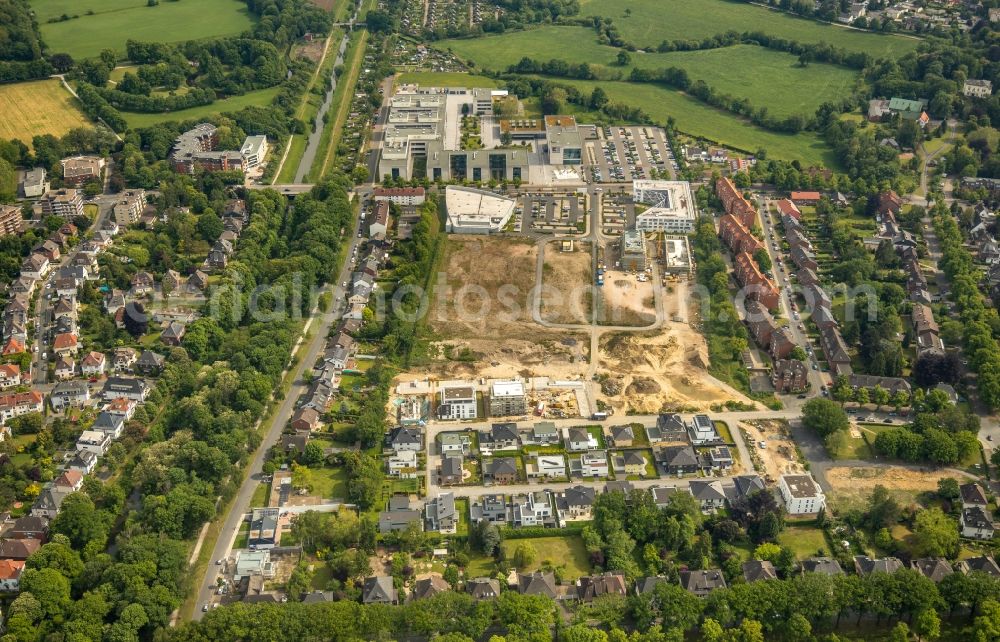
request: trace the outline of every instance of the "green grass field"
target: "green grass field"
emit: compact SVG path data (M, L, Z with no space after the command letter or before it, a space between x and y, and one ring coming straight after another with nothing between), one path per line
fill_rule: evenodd
M640 48L656 47L663 40L682 40L701 39L729 31L760 31L800 42L813 43L825 42L851 51L866 52L876 57L892 56L897 57L916 49L920 40L897 35L882 35L824 24L752 5L721 0L622 0L612 3L601 0L580 0L580 16L608 16L625 39Z
M304 479L307 486L311 487L311 495L325 499L342 499L346 497L346 471L342 469L335 469L327 467L320 468L309 468L305 469Z
M249 106L265 106L271 103L280 88L274 87L250 92L246 94L216 101L208 105L199 106L172 112L154 113L144 113L122 112L130 128L137 128L148 127L162 122L173 121L182 121L199 118L204 118L225 112L234 112Z
M511 559L516 548L522 545L526 545L532 548L535 554L533 563L525 569L518 569L529 572L536 570L546 564L550 564L554 567L564 566L563 577L564 581L571 581L590 573L590 565L588 556L582 540L578 535L569 535L565 536L516 539L505 540L502 544L507 560Z
M489 77L461 72L403 72L398 75L395 81L395 85L408 84L418 84L422 86L445 87L494 88L498 86L497 81Z
M673 116L680 131L697 138L702 138L751 153L761 148L766 149L770 157L788 160L798 160L807 166L820 164L832 168L839 168L839 164L833 152L815 132L801 132L797 134L784 134L768 131L741 120L727 112L710 107L680 92L649 85L615 82L560 80L560 84L573 85L582 91L591 92L595 86L601 86L612 100L640 108L656 123L665 123L668 117Z
M164 2L154 7L148 7L145 0L32 0L31 5L37 16L42 36L50 51L70 53L74 58L95 57L102 49L111 48L123 56L127 39L158 42L177 42L238 34L252 27L253 21L244 2L237 0L203 0L180 2ZM64 15L80 17L52 23L46 21Z
M821 529L813 527L800 527L792 525L787 527L778 537L779 544L791 548L799 560L818 555L817 551L822 549L829 555L829 547Z
M602 79L627 78L633 66L644 69L678 67L686 70L692 80L702 80L718 92L747 99L756 107L766 107L773 114L780 117L796 114L810 115L824 102L836 100L851 92L858 79L857 72L839 66L815 63L805 67L800 67L796 56L752 45L742 45L717 49L686 52L632 54L632 66L620 67L615 64L618 49L598 44L593 31L582 27L550 26L537 29L510 33L498 36L442 41L439 46L453 51L484 69L505 70L526 55L538 60L562 59L571 62L585 61L602 67L597 74ZM732 69L741 69L739 74L732 73Z

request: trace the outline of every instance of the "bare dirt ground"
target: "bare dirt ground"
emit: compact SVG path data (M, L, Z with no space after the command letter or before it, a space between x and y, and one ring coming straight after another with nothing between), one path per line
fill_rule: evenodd
M605 284L601 291L603 303L599 323L606 325L645 326L653 323L656 318L654 286L651 280L643 282L638 281L635 275L617 271L610 271L605 274Z
M544 320L554 323L586 324L590 322L590 316L592 295L590 291L593 280L590 275L591 259L591 244L582 242L575 243L573 252L560 252L558 242L553 242L546 245L542 282L543 286L541 315Z
M842 466L829 468L826 472L826 477L832 488L830 495L830 502L838 508L861 507L876 485L884 485L901 502L905 504L914 503L920 493L936 490L938 482L945 478L956 478L961 483L969 481L945 470L918 470L894 466L884 467L850 467Z
M547 376L560 379L578 379L586 373L589 356L589 341L586 335L541 327L533 322L530 305L530 293L534 287L537 252L534 243L527 239L468 237L454 236L449 239L445 263L447 292L442 292L439 278L430 315L430 329L439 339L434 345L438 354L431 366L435 374L450 377L470 376L500 378L515 376Z
M325 44L325 39L319 38L310 42L293 45L292 58L300 57L305 58L313 62L317 63L321 60Z
M767 475L770 479L777 480L780 475L802 473L806 471L799 461L785 421L761 421L740 422L736 428L746 430L746 440L748 448L759 456ZM758 445L763 441L767 447L761 449Z
M714 381L698 364L703 360L707 363L707 350L703 337L686 324L668 322L662 329L645 333L609 333L603 336L599 348L600 363L599 374L608 377L602 385L602 399L618 410L645 413L685 409L705 409L712 404L734 399L745 400L742 396Z

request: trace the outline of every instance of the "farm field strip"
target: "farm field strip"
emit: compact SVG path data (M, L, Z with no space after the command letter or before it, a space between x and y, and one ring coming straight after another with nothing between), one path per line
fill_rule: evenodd
M56 79L43 80L4 85L0 86L0 139L12 139L16 138L29 145L33 136L48 134L60 137L73 128L89 126L91 123L79 108L75 99Z

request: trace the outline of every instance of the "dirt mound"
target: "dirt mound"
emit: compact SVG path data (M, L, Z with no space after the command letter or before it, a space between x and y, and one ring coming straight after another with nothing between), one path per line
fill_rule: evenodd
M661 392L662 388L655 380L643 377L638 377L633 379L633 380L626 390L626 394L655 394Z

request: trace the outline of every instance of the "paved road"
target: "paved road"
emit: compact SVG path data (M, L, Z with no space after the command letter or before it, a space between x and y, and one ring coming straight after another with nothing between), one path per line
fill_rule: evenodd
M48 347L46 335L52 322L52 305L55 299L50 300L46 297L54 291L54 283L58 277L58 273L61 268L70 264L78 254L82 242L62 257L58 263L51 268L40 288L35 304L34 315L34 325L35 329L34 346L26 346L30 350L34 350L32 358L32 382L37 385L47 384L47 368L49 361L55 361L55 356ZM109 217L114 203L118 197L114 195L99 195L87 203L96 204L99 208L97 217L91 226L90 230L97 230ZM106 169L107 175L111 174L112 168L110 164Z
M483 422L458 423L454 422L431 422L424 429L426 444L427 461L425 478L428 498L442 492L455 492L465 496L476 497L497 492L511 493L518 492L527 492L544 488L559 489L578 484L602 488L605 482L583 481L556 484L542 481L531 483L498 487L494 486L444 487L437 483L437 472L440 465L441 455L437 448L437 437L441 432L458 431L483 426ZM799 407L778 411L754 411L713 413L712 417L728 424L741 460L749 466L750 458L749 448L736 428L737 422L758 419L796 419L800 414ZM658 415L631 415L608 419L608 424L625 423L638 423L644 426L656 425ZM636 487L645 488L653 486L686 485L686 480L664 477L633 482ZM576 418L551 420L560 429L586 424L588 420Z
M357 236L361 223L357 220L351 232L343 264L334 284L326 287L324 291L334 293L335 303L326 314L314 310L309 327L314 332L310 342L294 370L293 383L269 425L265 429L265 434L248 467L247 474L227 515L223 517L223 526L212 553L211 561L200 583L194 619L199 620L202 616L201 606L212 601L219 567L213 562L228 556L240 526L251 508L250 503L253 493L259 484L263 466L267 452L279 439L283 429L293 414L296 403L309 385L303 375L310 370L325 347L328 334L332 325L340 319L346 306L345 292L338 284L348 280L351 272L351 257L359 241Z
M765 234L765 247L773 266L773 272L780 288L780 311L789 322L789 329L796 344L806 349L812 345L804 329L804 324L793 316L796 312L792 309L791 305L794 299L794 292L790 278L790 261L779 266L778 259L778 253L775 249L776 244L780 242L781 236L775 228L770 215L771 201L767 195L761 195L762 206L760 216ZM809 394L814 396L819 394L822 386L830 384L831 380L830 376L819 371L814 353L805 361L809 369L808 376L811 387Z
M345 52L352 32L350 30L344 36L340 43L335 63L331 69L330 87L316 115L311 132L307 141L307 145L295 175L295 182L300 183L304 182L305 177L312 166L319 150L321 137L326 125L324 118L329 111L337 85L336 69L343 65ZM352 24L357 17L356 13L348 24Z
M391 98L395 76L389 76L382 81L382 104L379 109L372 127L369 146L367 166L369 173L369 180L373 183L380 183L381 177L377 175L380 150L384 134L384 128L389 114L389 102Z

